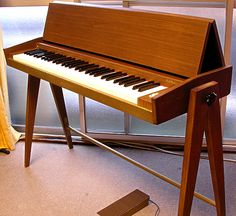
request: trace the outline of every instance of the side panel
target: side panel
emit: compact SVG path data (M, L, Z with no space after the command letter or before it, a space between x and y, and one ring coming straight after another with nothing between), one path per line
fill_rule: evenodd
M154 116L153 122L157 124L167 121L178 116L187 112L188 107L190 90L193 88L208 82L215 81L219 83L219 93L218 97L220 98L225 96L230 93L232 73L232 66L223 67L200 75L198 77L186 80L187 81L180 85L172 88L167 89L167 91L160 94L152 98L153 103L153 118Z

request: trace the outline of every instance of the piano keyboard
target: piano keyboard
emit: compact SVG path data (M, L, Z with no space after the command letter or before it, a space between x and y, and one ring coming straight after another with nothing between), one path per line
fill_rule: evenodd
M156 94L161 90L168 88L159 83L152 80L147 80L143 77L140 77L120 71L117 71L113 69L95 64L87 61L82 60L56 53L47 51L42 49L34 49L36 50L31 50L24 53L13 55L14 60L24 64L40 70L46 73L54 75L68 80L77 84L103 93L126 101L137 105L139 97L155 93Z

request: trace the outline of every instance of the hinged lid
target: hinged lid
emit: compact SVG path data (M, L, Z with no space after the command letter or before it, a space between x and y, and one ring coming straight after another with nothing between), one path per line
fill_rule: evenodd
M43 38L47 41L92 52L127 61L134 63L143 65L186 77L191 77L207 70L216 68L224 64L220 45L214 20L189 16L155 12L134 10L122 8L108 8L89 6L85 6L78 4L72 4L50 3L44 33Z

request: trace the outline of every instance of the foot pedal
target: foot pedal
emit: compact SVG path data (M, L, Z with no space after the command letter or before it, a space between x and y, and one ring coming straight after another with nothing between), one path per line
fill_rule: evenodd
M148 202L150 198L149 195L148 195L137 189L132 192L118 200L113 203L105 208L96 213L101 216L130 216L137 212L148 205Z

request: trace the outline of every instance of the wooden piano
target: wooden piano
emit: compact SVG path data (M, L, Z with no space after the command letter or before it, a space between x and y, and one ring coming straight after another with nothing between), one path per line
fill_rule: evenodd
M40 80L47 80L50 84L69 147L72 148L71 129L68 122L62 91L62 87L130 114L154 124L159 124L187 112L186 142L184 149L184 155L178 215L190 215L198 167L203 136L205 132L207 142L215 200L211 204L216 206L217 215L225 215L225 200L222 140L219 99L230 93L232 66L225 66L215 21L211 19L164 13L142 11L120 8L108 8L56 2L50 4L46 21L43 37L39 38L5 49L5 53L8 65L28 73L28 81L25 152L25 167L29 166L34 123Z

